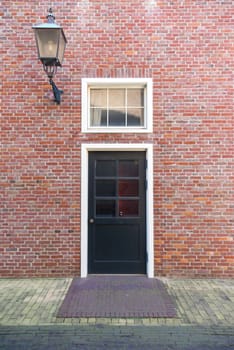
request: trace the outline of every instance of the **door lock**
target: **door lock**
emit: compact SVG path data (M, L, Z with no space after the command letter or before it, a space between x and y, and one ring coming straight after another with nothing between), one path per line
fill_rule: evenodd
M92 218L90 218L89 221L89 223L93 224L94 223L94 219Z

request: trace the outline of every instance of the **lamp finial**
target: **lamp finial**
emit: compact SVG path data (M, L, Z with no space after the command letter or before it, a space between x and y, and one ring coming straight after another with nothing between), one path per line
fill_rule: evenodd
M51 9L50 7L49 12L47 16L48 23L54 23L55 21L55 16L53 14L52 7Z

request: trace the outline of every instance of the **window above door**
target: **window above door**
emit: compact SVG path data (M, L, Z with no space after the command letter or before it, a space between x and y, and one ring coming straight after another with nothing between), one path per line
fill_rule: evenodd
M89 78L87 79L82 79L82 132L104 132L108 133L113 132L152 132L152 79L148 78L94 78L96 79Z

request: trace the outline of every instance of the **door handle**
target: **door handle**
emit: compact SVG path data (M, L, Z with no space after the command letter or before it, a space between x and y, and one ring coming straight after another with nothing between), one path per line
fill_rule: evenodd
M90 218L89 221L89 223L93 224L94 223L94 219L92 218Z

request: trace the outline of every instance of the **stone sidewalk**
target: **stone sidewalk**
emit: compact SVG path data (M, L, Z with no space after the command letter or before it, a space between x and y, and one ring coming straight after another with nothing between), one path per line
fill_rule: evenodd
M161 278L166 286L169 293L175 301L177 309L177 318L139 319L140 318L123 319L98 318L60 319L56 318L57 311L71 283L71 279L0 279L0 350L71 350L75 349L90 350L106 349L110 350L119 349L135 349L185 350L234 350L234 280L191 280L171 279Z
M169 293L173 298L176 303L177 309L177 318L140 319L92 318L88 318L60 319L56 318L57 311L67 291L72 280L68 278L66 279L0 279L0 326L10 326L19 325L24 326L53 325L66 324L70 325L79 324L86 324L93 325L97 324L126 325L202 325L210 326L213 325L234 326L234 280L227 280L169 279L163 278L161 279L166 286Z

